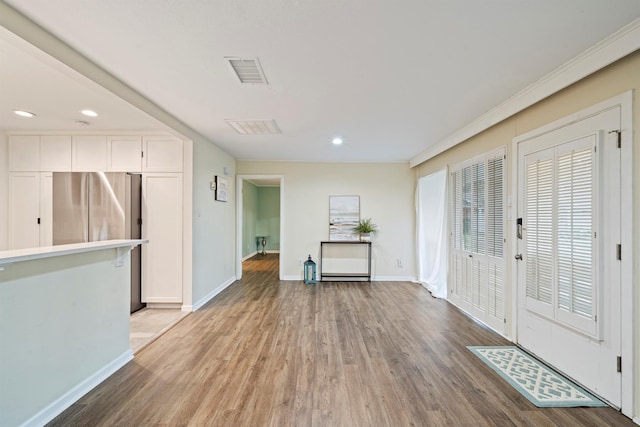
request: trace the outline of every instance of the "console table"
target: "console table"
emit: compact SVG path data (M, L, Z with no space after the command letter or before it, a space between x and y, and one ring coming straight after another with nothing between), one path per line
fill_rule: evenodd
M267 239L271 236L256 236L256 242L257 254L263 255L263 257L267 253L265 249L266 249ZM262 250L260 253L259 250L261 244L262 246Z
M345 280L354 279L365 279L371 282L371 257L372 249L371 242L351 241L321 241L320 250L320 280L332 278Z

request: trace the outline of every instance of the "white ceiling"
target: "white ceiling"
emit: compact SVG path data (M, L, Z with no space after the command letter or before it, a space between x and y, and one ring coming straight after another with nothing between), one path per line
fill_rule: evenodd
M639 0L402 0L336 0L314 1L286 0L56 0L9 0L5 1L238 159L309 161L405 161L443 139L594 44L640 16ZM38 113L40 121L30 120L31 129L70 127L71 112L90 106L111 119L110 124L121 129L157 128L157 123L135 109L123 106L98 88L75 77L66 79L59 67L39 65L11 45L1 43L0 129L25 128L7 110L21 107ZM258 57L268 80L268 86L240 85L225 62L224 56ZM240 135L224 122L228 119L275 119L283 133L276 135ZM345 144L336 148L330 141L336 135L342 136ZM61 84L80 87L66 88L63 96L57 89Z
M0 129L6 130L25 131L35 130L88 132L95 131L129 131L160 130L158 122L123 101L108 91L19 38L0 26ZM37 118L25 118L17 116L13 113L14 109L26 110L37 114ZM79 112L83 109L92 109L100 112L99 118L91 118L84 116ZM85 121L90 125L80 125L75 121Z

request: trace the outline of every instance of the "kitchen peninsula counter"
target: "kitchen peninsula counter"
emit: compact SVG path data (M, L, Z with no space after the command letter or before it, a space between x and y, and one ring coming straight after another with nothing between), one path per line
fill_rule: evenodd
M131 248L148 242L145 240L112 240L7 251L0 252L0 425L42 426L120 368L134 358L129 344L130 306Z
M105 241L101 241L61 245L31 248L4 251L0 251L0 269L8 265L18 262L27 261L45 258L82 253L114 248L124 250L130 249L141 244L148 243L148 240L109 240Z

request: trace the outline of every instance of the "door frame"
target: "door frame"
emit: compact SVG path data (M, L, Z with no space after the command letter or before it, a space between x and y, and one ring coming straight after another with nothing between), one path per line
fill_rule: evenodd
M621 354L623 365L621 376L621 412L630 418L634 415L634 366L633 283L633 163L633 89L619 95L516 137L512 141L512 185L511 200L518 200L519 153L518 151L519 143L537 137L619 106L621 114L621 181L620 185L621 195L621 229L626 231L620 234L623 253L621 261ZM513 257L518 248L516 216L520 214L515 207L515 217L510 214L512 246L514 253L510 254L512 291L511 296L511 311L513 318L511 325L511 335L514 342L518 343L518 271L519 265Z
M246 175L236 175L237 182L236 189L236 279L239 280L242 278L242 268L243 226L243 218L244 214L243 207L243 185L245 180L258 179L279 179L280 185L280 245L279 280L283 280L283 264L282 260L285 256L286 250L284 239L284 219L285 215L284 206L284 175L265 175L250 174Z

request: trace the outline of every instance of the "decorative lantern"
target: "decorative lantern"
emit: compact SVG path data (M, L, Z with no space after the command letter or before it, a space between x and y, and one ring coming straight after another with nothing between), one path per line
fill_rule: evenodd
M312 259L309 254L308 260L304 262L304 284L316 284L316 263Z

